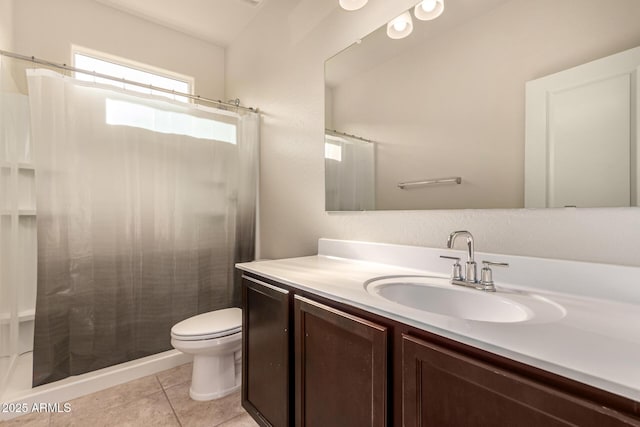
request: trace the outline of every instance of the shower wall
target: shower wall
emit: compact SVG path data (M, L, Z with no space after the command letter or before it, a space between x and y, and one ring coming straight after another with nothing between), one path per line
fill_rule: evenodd
M28 96L13 91L15 86L7 75L9 66L3 57L0 73L2 84L0 88L0 166L0 397L14 382L13 375L25 358L29 358L33 348L33 334L36 294L36 245L35 172L31 162Z

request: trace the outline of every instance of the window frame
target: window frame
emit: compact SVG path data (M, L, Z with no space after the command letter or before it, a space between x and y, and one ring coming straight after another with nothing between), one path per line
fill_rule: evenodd
M156 75L160 77L166 78L185 83L187 84L189 89L187 94L192 95L195 93L195 79L190 76L132 60L92 49L76 45L71 45L71 62L73 67L76 68L76 54L78 54L132 69ZM193 102L193 98L187 98L188 104ZM166 98L171 99L168 95Z

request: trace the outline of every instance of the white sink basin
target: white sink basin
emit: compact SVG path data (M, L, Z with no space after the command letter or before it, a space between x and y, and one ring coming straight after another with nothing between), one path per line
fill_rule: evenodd
M524 322L549 322L558 320L566 315L564 309L551 301L542 297L522 292L510 291L487 292L450 284L449 280L441 277L419 276L386 276L365 282L365 289L371 294L409 308L462 319L475 321L507 323Z

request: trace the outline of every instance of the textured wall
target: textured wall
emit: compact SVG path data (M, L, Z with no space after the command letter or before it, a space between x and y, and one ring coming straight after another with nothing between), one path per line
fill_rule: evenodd
M6 50L11 51L13 47L12 45L13 17L13 0L0 0L0 50Z
M93 0L57 0L53 1L31 0L14 1L14 50L18 53L63 63L71 64L71 44L104 52L194 77L196 82L195 93L207 97L219 99L224 97L224 50L214 45L132 16L105 6Z
M227 52L227 92L263 109L260 222L261 257L278 258L312 254L316 252L317 238L324 237L443 247L448 233L456 229L467 229L475 234L477 250L490 252L636 265L640 265L640 210L636 208L527 210L462 210L336 213L325 213L324 208L323 138L324 98L323 61L384 23L385 19L409 7L413 1L371 0L364 10L350 13L338 9L337 2L326 0L280 0L265 2L262 11Z

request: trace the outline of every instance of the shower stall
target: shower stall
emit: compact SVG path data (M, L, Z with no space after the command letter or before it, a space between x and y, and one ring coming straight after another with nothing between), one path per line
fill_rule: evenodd
M1 52L0 65L0 402L16 401L40 396L37 401L54 401L42 393L76 382L89 384L91 372L115 372L114 382L132 378L132 367L139 361L168 365L170 345L170 328L176 322L199 313L239 304L239 295L233 264L253 258L254 240L259 114L232 106L210 107L144 94L76 78L74 74L57 66L44 67ZM57 398L75 397L82 391L58 393ZM84 388L84 392L105 388L95 384Z
M21 93L12 76L13 70L9 61L0 57L0 82L2 89L0 93L0 358L0 394L30 387L36 298L36 240L35 175L30 144L29 105L27 96Z

